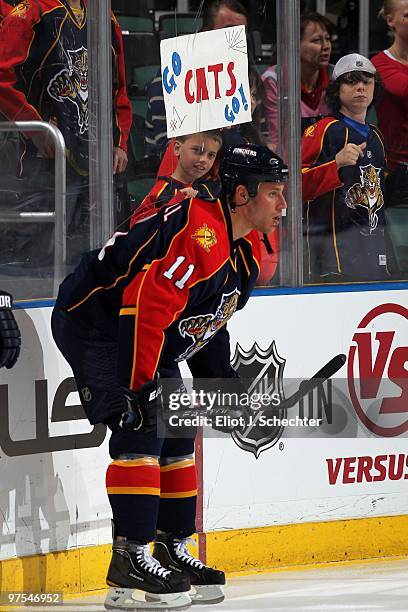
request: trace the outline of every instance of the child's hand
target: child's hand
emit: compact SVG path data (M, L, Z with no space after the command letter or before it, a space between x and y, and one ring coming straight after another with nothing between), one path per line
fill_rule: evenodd
M198 192L198 191L191 187L187 187L180 190L180 193L183 193L186 197L187 198L194 198L197 196Z
M348 166L352 166L356 165L360 157L364 157L364 151L368 143L364 142L363 144L357 145L350 143L346 144L337 154L335 158L336 163L338 170L342 167Z

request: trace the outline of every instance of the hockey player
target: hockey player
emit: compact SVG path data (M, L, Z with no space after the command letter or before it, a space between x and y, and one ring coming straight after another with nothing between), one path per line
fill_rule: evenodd
M378 129L366 122L367 111L378 92L379 80L374 65L366 58L358 54L350 54L341 58L336 65L325 97L331 110L330 115L305 130L302 141L302 180L303 198L306 203L306 273L312 282L324 282L382 280L387 276L384 231L384 207L383 184L385 155L382 137Z
M0 290L0 368L5 367L9 369L15 365L20 353L21 337L19 328L12 311L13 302L12 297L9 293Z
M199 378L230 378L236 376L230 364L230 346L226 324L236 310L244 307L258 277L260 250L258 232L270 232L278 227L282 213L286 206L283 191L288 171L281 159L264 146L246 145L228 150L220 167L224 197L217 203L191 198L162 208L141 220L126 234L115 234L101 251L85 254L76 270L62 283L52 317L53 335L58 346L72 367L84 409L91 423L104 422L111 428L110 453L113 461L107 469L106 484L113 515L114 535L112 558L107 577L110 588L105 604L107 609L182 609L195 600L199 603L215 603L223 600L221 586L225 581L224 573L205 566L188 552L185 540L194 533L197 485L194 461L194 440L190 438L159 438L155 426L161 395L156 375L181 381L179 362L186 359L193 376ZM145 591L147 601L136 599L134 589ZM155 540L152 558L147 544ZM197 593L187 594L192 585Z

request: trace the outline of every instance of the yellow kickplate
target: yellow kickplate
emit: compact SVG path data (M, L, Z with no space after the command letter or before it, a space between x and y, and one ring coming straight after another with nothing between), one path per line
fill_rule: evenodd
M398 516L298 524L267 527L256 529L207 532L206 538L207 564L231 572L258 570L262 569L335 562L355 559L359 560L371 558L403 556L408 554L408 515Z
M228 572L245 572L345 561L404 556L408 554L408 515L299 524L248 529L208 532L206 536L206 563ZM65 595L86 593L106 588L105 579L111 556L111 544L40 555L0 561L0 591L49 592L61 592ZM197 548L192 547L191 552L197 556Z

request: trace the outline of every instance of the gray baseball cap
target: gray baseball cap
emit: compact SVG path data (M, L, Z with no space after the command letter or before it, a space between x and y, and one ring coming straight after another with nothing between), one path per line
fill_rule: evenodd
M339 59L334 68L332 75L332 79L335 80L341 76L347 73L356 71L360 71L368 73L372 75L376 75L376 69L370 60L365 57L361 55L356 53L352 53L344 56Z

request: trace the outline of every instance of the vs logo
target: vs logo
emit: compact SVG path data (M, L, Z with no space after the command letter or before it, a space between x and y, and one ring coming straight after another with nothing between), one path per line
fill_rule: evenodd
M408 431L408 348L407 344L408 332L408 309L399 304L388 303L378 306L369 312L363 319L354 335L348 358L348 383L350 396L357 414L363 424L375 434L388 437L401 435Z

